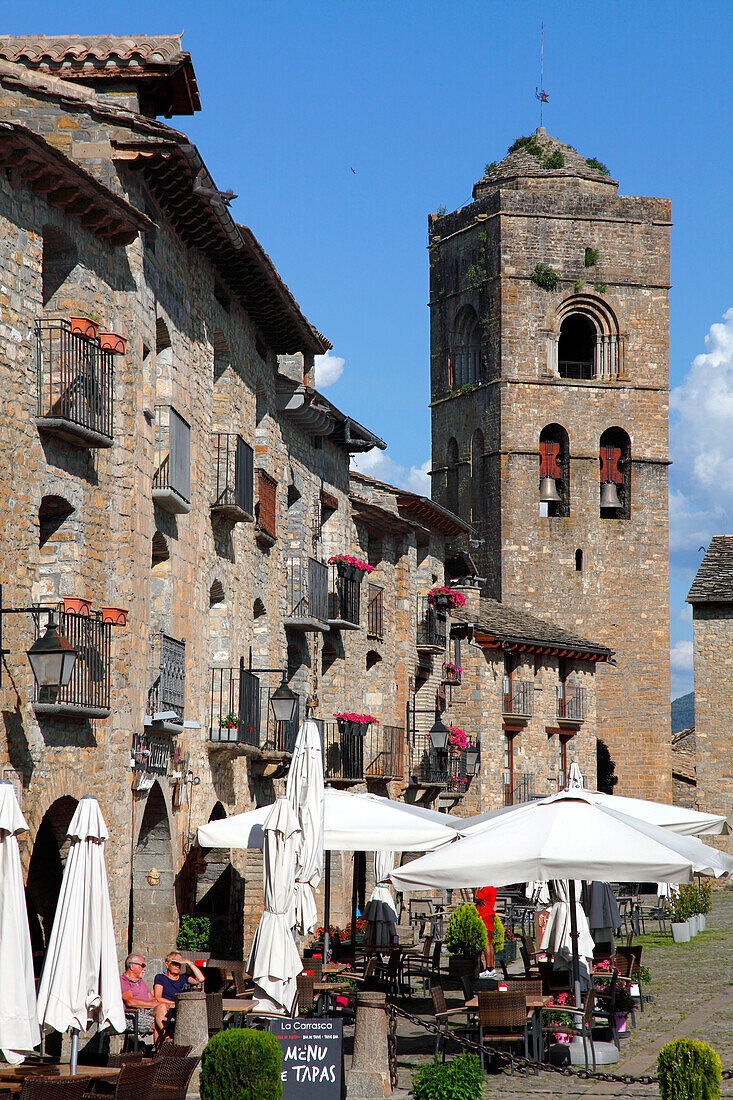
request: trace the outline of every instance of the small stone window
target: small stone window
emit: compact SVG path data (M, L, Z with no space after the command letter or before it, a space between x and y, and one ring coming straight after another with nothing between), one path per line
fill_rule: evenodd
M589 317L581 313L572 313L563 320L560 329L558 348L558 372L562 378L589 380L595 376L594 360L596 337L596 330Z
M578 572L582 572L583 568L583 550L579 548L575 550L575 570Z
M449 389L455 389L464 385L477 382L480 378L481 346L480 328L475 310L470 306L465 306L458 313L455 319L449 365Z

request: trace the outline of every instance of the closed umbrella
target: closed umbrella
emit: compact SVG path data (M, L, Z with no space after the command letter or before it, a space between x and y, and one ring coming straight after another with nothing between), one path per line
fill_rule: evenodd
M297 736L287 780L286 792L300 828L301 838L296 854L294 891L291 924L301 935L307 935L316 929L318 921L313 889L317 888L322 878L324 855L324 796L323 762L320 734L317 723L307 719L301 726Z
M587 988L590 983L589 975L593 956L594 942L589 927L587 918L577 898L577 883L573 883L574 890L566 880L557 880L552 883L555 899L545 926L540 946L542 951L551 951L554 957L554 969L572 971L573 941L573 926L577 929L577 948L579 960L582 962L581 985ZM575 913L571 913L571 893Z
M264 824L264 909L254 937L247 969L254 981L260 1007L267 1011L290 1014L297 994L296 978L302 969L301 959L291 929L290 916L293 899L296 852L300 837L298 823L286 796L278 798L272 807Z
M37 1018L35 986L31 945L17 835L28 828L19 806L12 784L4 780L0 785L0 970L3 992L0 1001L0 1048L7 1062L17 1065L41 1040Z
M71 841L38 992L38 1020L43 1030L72 1031L72 1073L76 1072L79 1032L87 1030L93 1023L100 1030L110 1027L121 1034L126 1028L119 978L117 956L104 857L104 843L109 834L96 799L86 795L79 802L67 832Z
M365 907L364 916L368 926L366 939L367 943L379 946L389 946L395 941L397 916L390 888L389 874L394 869L394 851L379 851L374 853L374 865L376 885Z

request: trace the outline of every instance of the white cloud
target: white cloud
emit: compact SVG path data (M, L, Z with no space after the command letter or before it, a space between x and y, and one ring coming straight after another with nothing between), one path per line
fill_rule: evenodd
M423 496L430 496L430 480L428 474L430 467L429 459L418 466L405 467L395 462L388 453L373 447L371 450L352 458L352 465L357 471Z
M720 531L725 522L723 509L719 507L697 508L683 491L671 491L669 497L669 521L670 525L669 542L671 552L690 552L697 554L701 545L706 547L713 534Z
M693 666L693 643L688 640L680 640L671 645L670 656L670 660L672 668L677 674L691 673Z
M345 362L344 358L333 355L328 351L323 355L314 355L315 378L316 389L323 389L335 383L342 375Z

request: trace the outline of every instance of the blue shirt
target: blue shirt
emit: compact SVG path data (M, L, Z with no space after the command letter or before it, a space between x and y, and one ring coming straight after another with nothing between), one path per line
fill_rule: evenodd
M162 986L162 997L173 1002L178 994L189 990L189 983L187 975L182 975L176 979L172 979L164 973L158 973L154 979L154 987L158 984Z

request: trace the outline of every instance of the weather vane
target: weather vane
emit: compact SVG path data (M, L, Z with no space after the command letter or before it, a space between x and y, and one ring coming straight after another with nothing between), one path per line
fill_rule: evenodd
M535 95L540 104L540 128L542 128L543 122L543 105L549 101L549 97L544 90L543 81L543 65L544 43L544 25L542 22L541 27L541 40L540 63L540 84L535 90Z

